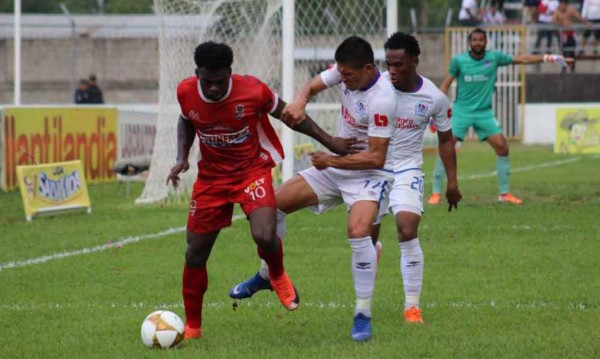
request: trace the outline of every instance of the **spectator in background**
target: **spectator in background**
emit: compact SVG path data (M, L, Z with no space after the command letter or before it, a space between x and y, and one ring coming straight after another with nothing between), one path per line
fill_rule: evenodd
M74 96L74 100L75 104L84 104L89 103L87 90L88 86L88 81L82 78L79 82L78 87L75 91Z
M594 55L598 55L598 45L600 38L600 0L584 0L581 13L582 17L590 22L596 26L593 30L587 29L583 34L583 39L582 48L580 52L581 54L585 53L586 46L589 38L593 31L594 37L594 41L592 46Z
M540 0L538 8L538 22L541 27L538 32L538 35L536 40L534 53L540 53L540 46L543 39L546 38L546 47L545 52L550 54L552 45L552 40L555 35L558 40L558 33L552 29L552 22L553 15L559 6L559 0Z
M102 91L97 84L97 80L95 75L91 73L88 80L89 82L87 90L88 99L88 103L97 104L103 104L104 102L103 97L103 93Z
M581 17L580 13L570 5L568 0L560 0L560 5L553 15L552 22L556 25L560 27L560 38L562 42L563 52L563 57L568 58L574 58L577 45L575 37L575 32L572 27L573 19L591 26L592 23ZM575 70L575 63L570 61L569 66L572 72Z
M482 17L476 0L462 0L461 7L458 18L460 23L464 26L477 26L481 23Z
M496 3L492 1L488 7L483 19L484 24L489 25L500 25L504 24L506 20L503 14L499 11L498 10Z
M523 3L523 23L528 24L533 24L537 23L538 13L538 7L540 3L540 0L524 0Z

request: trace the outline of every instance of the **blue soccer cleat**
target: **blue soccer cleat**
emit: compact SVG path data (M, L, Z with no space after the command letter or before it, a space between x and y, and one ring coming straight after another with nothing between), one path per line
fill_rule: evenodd
M371 339L372 333L371 318L366 316L362 313L358 313L354 318L353 326L351 332L351 336L354 341L367 341Z
M270 281L263 279L257 272L254 276L247 280L238 284L229 291L229 296L233 299L243 299L252 297L255 293L261 290L273 290Z

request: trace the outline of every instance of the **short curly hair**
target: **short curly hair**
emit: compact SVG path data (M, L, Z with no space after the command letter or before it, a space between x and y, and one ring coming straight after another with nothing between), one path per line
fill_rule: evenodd
M231 67L233 60L233 51L229 46L223 43L216 43L211 41L207 41L197 46L194 53L194 60L197 67L200 68L204 67L210 70L214 70Z
M420 55L420 47L418 42L416 38L412 35L402 32L394 32L386 41L384 45L384 50L395 50L404 49L407 54L414 57Z

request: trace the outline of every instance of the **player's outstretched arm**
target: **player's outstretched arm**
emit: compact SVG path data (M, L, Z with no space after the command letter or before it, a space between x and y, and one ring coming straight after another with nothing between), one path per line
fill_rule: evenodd
M539 55L527 54L522 55L513 55L513 64L538 64L543 62L548 63L555 63L562 67L566 67L568 62L575 61L571 58L565 58L561 55L551 54Z
M177 128L177 161L176 165L172 167L166 181L167 186L171 182L176 189L180 182L179 173L186 172L189 168L189 164L188 160L190 151L194 141L195 135L195 130L191 121L186 119L180 115Z
M449 206L448 210L450 211L454 208L457 209L458 202L461 200L462 196L459 190L457 178L457 170L455 145L451 129L448 131L438 131L438 150L446 172L447 180L446 198Z
M276 109L270 114L274 117L280 119L289 127L298 132L311 137L336 154L345 155L358 152L359 148L356 148L355 145L359 145L357 138L344 138L332 136L321 128L313 119L306 115L304 120L299 123L292 120L284 120L282 114L283 110L286 106L286 104L283 100L279 99Z
M297 91L294 100L285 106L282 112L282 119L287 122L295 122L299 123L306 118L305 110L306 106L310 99L320 92L327 88L320 75L317 75L300 87Z
M343 157L329 155L321 151L317 151L310 154L312 164L318 169L323 169L329 167L333 167L343 169L355 170L372 169L380 169L384 166L390 139L391 138L379 137L368 137L369 149L366 151Z
M445 95L449 95L448 94L449 89L453 82L455 78L455 77L451 76L453 75L447 74L439 88Z

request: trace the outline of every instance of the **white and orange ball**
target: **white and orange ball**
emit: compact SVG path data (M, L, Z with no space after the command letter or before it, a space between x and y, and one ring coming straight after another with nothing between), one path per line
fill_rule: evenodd
M171 311L159 310L148 315L144 320L141 327L141 337L143 342L147 347L154 348L172 348L181 342L184 337L184 324L180 317Z

